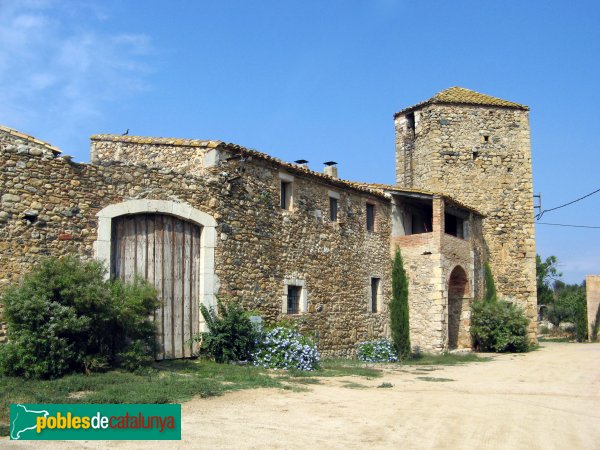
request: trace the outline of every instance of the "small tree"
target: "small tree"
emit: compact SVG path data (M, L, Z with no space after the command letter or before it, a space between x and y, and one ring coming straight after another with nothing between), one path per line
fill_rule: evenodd
M484 266L485 276L485 293L484 300L487 302L497 302L497 294L494 280L492 272L489 263L486 262Z
M399 249L396 249L392 267L392 299L390 303L390 325L392 337L392 341L400 359L403 359L409 356L411 351L409 328L408 284L408 281L404 270L402 257Z

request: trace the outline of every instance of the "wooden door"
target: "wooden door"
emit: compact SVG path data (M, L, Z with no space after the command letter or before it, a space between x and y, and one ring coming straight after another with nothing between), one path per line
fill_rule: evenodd
M154 316L157 332L157 346L156 359L168 359L190 357L197 348L189 341L199 330L199 283L200 239L201 227L172 216L157 214L137 214L118 217L112 220L112 258L113 276L118 277L125 281L131 281L135 275L141 276L156 286L161 304Z

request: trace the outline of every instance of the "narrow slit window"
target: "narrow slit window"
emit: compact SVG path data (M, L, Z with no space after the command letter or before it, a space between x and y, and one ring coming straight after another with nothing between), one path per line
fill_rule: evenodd
M300 310L301 286L297 286L289 285L287 293L287 314L299 314Z
M291 206L292 190L292 182L282 181L281 182L280 197L281 201L280 205L283 210L289 210Z
M330 215L329 213L330 219L333 223L334 222L338 220L338 202L337 198L329 197L329 209Z
M367 231L372 232L374 231L375 225L375 205L367 203L366 206L366 225Z
M379 300L379 296L380 282L381 282L380 278L371 278L371 297L370 302L371 312L373 313L377 313L379 309L378 306Z

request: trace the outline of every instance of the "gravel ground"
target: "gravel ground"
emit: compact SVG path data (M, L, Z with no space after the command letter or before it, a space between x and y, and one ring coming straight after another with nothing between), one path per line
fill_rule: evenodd
M50 448L141 448L169 449L173 448L282 449L309 448L314 449L347 448L463 449L600 449L600 344L544 343L542 349L523 355L494 355L493 361L459 366L440 366L426 370L416 365L399 370L386 370L382 378L372 379L353 377L321 379L321 385L307 385L305 392L264 389L237 392L209 399L195 399L182 405L182 441L107 442L97 441L73 442L12 442L1 439L0 447L41 449ZM388 388L378 388L383 382L393 384Z

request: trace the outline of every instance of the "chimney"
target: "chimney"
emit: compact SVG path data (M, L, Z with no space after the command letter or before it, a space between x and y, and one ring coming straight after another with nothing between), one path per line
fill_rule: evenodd
M324 174L330 176L334 178L338 178L338 168L336 167L337 163L338 162L330 161L326 161L328 162L324 162L325 166L324 170Z
M294 161L294 163L304 167L304 168L308 169L308 162L310 161L303 159L298 160Z

